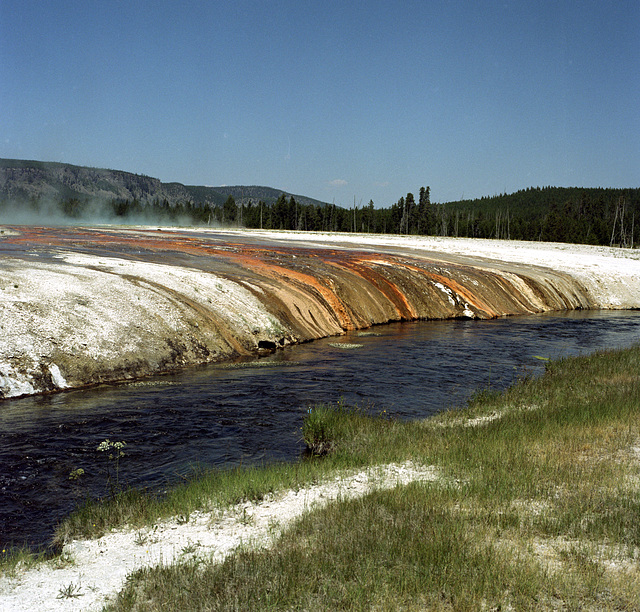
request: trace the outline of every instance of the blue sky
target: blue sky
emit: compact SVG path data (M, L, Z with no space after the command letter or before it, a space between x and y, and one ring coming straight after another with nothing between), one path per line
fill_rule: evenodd
M376 206L388 206L410 191L429 185L434 202L479 197L535 186L640 187L640 3L636 0L449 1L241 0L226 1L0 0L0 157L54 161L125 170L188 184L210 185L237 184L266 185L348 206L373 199Z

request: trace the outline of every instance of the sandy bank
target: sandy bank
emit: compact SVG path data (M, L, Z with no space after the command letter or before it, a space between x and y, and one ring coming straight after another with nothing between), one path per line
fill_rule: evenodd
M418 480L434 480L439 477L436 468L405 463L401 465L394 464L343 475L325 483L295 491L289 490L257 503L243 503L226 511L194 512L186 522L174 519L139 530L116 530L97 540L72 541L65 548L61 559L26 571L18 570L15 577L0 577L0 609L4 612L32 612L39 609L54 612L100 610L106 602L123 588L127 575L140 568L186 561L193 558L211 559L219 562L240 546L267 546L294 520L306 512L340 499L344 500L356 498L376 489L384 489ZM65 592L74 595L69 597L61 596Z

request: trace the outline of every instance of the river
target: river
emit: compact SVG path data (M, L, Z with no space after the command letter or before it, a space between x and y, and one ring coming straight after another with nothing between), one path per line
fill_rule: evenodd
M422 418L466 401L473 391L483 387L504 388L522 375L543 373L545 360L624 346L640 341L640 311L585 311L484 320L427 321L391 324L288 348L259 359L188 369L175 374L124 384L2 401L0 411L0 546L26 545L34 549L48 545L56 523L86 498L105 495L104 456L95 449L102 440L126 441L126 453L121 462L120 479L130 485L159 491L200 467L226 467L300 458L303 448L300 433L304 412L313 404L343 400L406 419ZM86 472L79 481L69 480L70 471L81 468Z

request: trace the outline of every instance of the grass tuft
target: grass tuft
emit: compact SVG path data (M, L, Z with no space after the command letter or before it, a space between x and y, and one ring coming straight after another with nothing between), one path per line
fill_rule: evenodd
M47 558L44 552L36 553L32 552L26 547L13 547L0 549L0 576L15 576L20 571L28 569L39 563L44 562Z

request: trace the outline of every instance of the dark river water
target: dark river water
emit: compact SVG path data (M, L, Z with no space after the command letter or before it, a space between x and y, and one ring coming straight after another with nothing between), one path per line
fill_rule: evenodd
M420 418L465 402L473 391L483 387L504 388L521 375L542 373L545 359L587 353L604 348L619 348L640 341L640 312L578 312L477 321L461 320L393 324L288 348L261 359L232 364L203 367L133 383L0 402L0 548L25 544L34 548L46 546L58 521L86 498L106 495L104 468L106 457L96 449L102 440L126 441L126 456L121 460L120 479L128 485L160 490L200 467L223 467L300 458L303 448L300 432L303 416L310 405L342 399L407 419ZM79 481L69 480L70 471L81 467L86 473Z

